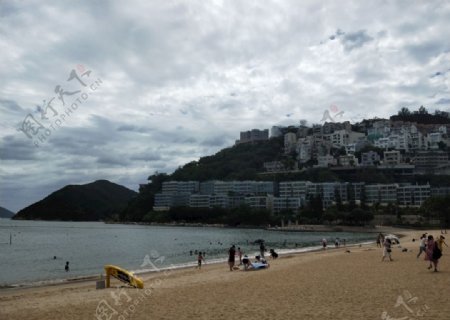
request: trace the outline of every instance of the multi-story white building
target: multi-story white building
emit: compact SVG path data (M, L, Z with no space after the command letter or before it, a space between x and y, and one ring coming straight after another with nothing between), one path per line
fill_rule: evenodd
M284 150L285 154L289 154L295 151L296 149L297 141L297 137L295 133L289 132L284 135Z
M305 198L299 198L301 197L296 198L292 197L286 198L278 197L274 197L272 200L272 212L274 213L278 213L284 210L290 210L294 212L297 212L305 203Z
M384 157L383 164L386 165L397 165L401 163L401 156L400 151L394 150L390 151L384 151Z
M365 200L368 205L373 205L377 203L384 205L391 203L396 203L397 199L397 192L398 184L372 184L370 185L365 185Z
M189 207L196 208L210 208L211 206L210 202L211 198L211 196L209 195L193 194L190 196Z
M252 143L260 141L264 141L269 139L269 130L267 129L262 130L256 129L251 129L253 130L240 132L240 140L236 140L236 144L248 143Z
M175 193L197 193L199 190L199 182L197 181L167 181L162 183L162 193L166 194Z
M311 182L305 181L288 181L284 182L280 182L279 185L279 193L281 198L304 198L306 197L308 185Z
M254 209L269 209L269 205L268 198L267 196L254 196L250 197L245 197L245 204Z
M361 154L361 165L364 166L373 166L379 163L380 161L380 157L378 153L373 151L369 151Z
M409 206L420 207L424 202L426 200L430 197L430 192L431 190L430 185L405 185L397 187L397 201L400 206Z
M358 160L354 155L350 154L348 155L343 155L339 156L339 165L347 167L348 166L358 166Z
M329 155L319 156L317 157L318 165L317 163L316 167L323 167L336 166L337 164L337 160L332 155L328 154Z
M200 185L200 194L219 195L227 194L230 192L234 190L233 183L235 182L231 181L210 180L210 181L201 182Z

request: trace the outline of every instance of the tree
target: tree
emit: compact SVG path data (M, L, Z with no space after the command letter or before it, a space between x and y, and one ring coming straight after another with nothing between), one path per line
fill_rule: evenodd
M430 217L438 218L440 221L443 228L450 228L450 195L443 197L432 197L426 200L423 204L421 208L423 212Z
M407 116L411 114L410 110L408 108L404 107L398 112L399 117L400 116Z
M420 114L428 114L428 112L426 108L422 105L423 106L419 107L418 112Z

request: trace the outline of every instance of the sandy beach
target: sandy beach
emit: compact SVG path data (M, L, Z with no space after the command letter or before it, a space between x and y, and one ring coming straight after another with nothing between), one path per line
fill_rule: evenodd
M107 319L227 319L232 318L289 319L450 319L450 250L445 246L438 273L428 271L423 257L416 259L419 243L412 242L412 238L418 239L424 231L403 231L401 247L393 246L393 262L381 262L382 250L374 244L360 247L329 249L324 251L285 256L272 261L269 269L249 272L239 271L230 272L226 264L205 265L201 270L192 268L144 275L146 289L142 290L124 287L118 282L113 282L114 288L97 290L93 281L32 288L6 289L0 290L0 319ZM427 231L438 236L439 231ZM402 252L405 247L408 251Z

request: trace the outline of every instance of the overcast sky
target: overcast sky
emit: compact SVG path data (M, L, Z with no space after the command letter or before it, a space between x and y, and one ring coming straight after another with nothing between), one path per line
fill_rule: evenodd
M446 1L241 1L76 1L4 1L0 2L0 205L16 212L68 184L82 184L105 178L134 189L156 171L170 173L179 166L232 145L241 131L256 128L264 129L279 124L298 124L299 119L307 119L309 124L320 122L326 109L332 114L344 111L342 120L356 121L371 117L387 117L403 107L414 109L423 104L430 110L449 110L450 40L450 3Z

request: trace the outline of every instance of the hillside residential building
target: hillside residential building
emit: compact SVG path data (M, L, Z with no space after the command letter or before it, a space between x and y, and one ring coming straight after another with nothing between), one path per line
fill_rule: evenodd
M380 163L380 157L378 153L373 151L369 151L361 154L361 166L373 166Z
M403 206L409 206L420 207L426 199L430 198L430 192L431 190L430 185L406 185L404 186L399 186L397 189L397 199L398 205Z
M397 202L397 192L398 184L373 184L371 185L365 185L365 198L366 204L371 205L378 204L385 205L391 203L393 204Z
M448 164L449 160L448 153L443 151L419 151L415 154L414 163L416 167L416 168L423 169L429 169L440 166Z
M400 164L401 162L401 156L400 151L394 150L392 151L384 151L384 154L383 152L384 157L383 164L388 166L390 165L394 166Z
M249 143L268 140L269 138L269 130L267 129L262 130L256 129L251 129L253 130L240 132L240 139L236 141L236 144Z
M199 182L197 181L167 181L162 183L162 193L166 194L173 193L197 193L199 190Z
M348 154L350 155L343 155L339 156L339 165L346 167L351 166L358 166L358 159L352 154Z
M322 167L335 166L337 165L337 161L333 156L328 154L329 155L319 156L317 157L318 165L317 163L316 167Z

